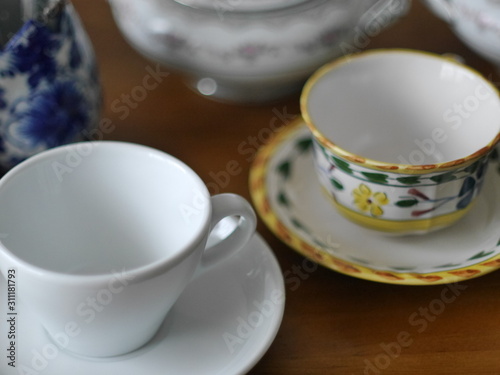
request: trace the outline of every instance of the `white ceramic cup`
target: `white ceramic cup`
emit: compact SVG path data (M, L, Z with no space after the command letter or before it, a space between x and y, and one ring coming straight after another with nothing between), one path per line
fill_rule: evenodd
M169 310L197 272L202 272L244 246L255 231L256 217L249 203L241 197L233 194L223 194L211 197L202 180L186 165L172 156L148 147L126 143L104 141L72 144L43 152L16 166L0 180L0 268L5 278L13 268L16 274L18 296L25 306L36 313L41 323L59 347L83 356L100 357L116 356L135 350L149 341L159 328ZM229 216L240 216L238 226L228 237L206 250L206 243L211 231L220 220Z

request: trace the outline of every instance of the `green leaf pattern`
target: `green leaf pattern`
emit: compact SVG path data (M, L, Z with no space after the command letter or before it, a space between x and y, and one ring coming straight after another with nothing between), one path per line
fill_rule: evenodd
M464 178L468 175L475 172L484 161L480 160L468 166L456 171L446 172L423 176L417 175L406 175L398 173L391 174L387 173L372 172L362 167L333 155L324 147L317 142L313 142L321 151L325 158L331 162L337 168L343 172L362 181L389 186L399 187L411 185L412 186L435 186L444 183Z

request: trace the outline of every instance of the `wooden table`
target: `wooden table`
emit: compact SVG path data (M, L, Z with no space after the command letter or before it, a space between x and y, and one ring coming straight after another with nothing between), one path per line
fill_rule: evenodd
M319 266L316 271L303 276L299 285L286 282L287 294L285 315L278 335L267 353L250 373L255 374L419 374L500 374L500 271L461 283L455 291L457 297L434 315L432 305L449 286L403 286L375 283L346 276ZM178 75L171 73L140 102L135 102L120 111L116 110L136 86L141 84L147 68L156 66L141 56L127 44L117 29L105 1L73 0L94 45L100 68L105 96L103 117L112 124L106 138L140 143L163 150L186 162L209 184L218 172L226 170L229 162L237 163L237 173L219 187L220 192L235 192L249 199L248 176L250 167L249 154L240 154L238 147L243 142L253 140L254 149L266 142L259 132L268 127L277 112L299 114L298 95L277 103L258 106L243 106L220 104L199 96L184 85ZM487 76L495 73L490 64L472 52L454 36L445 23L435 17L418 1L414 1L410 13L389 29L371 39L367 48L399 47L420 49L440 53L455 53L465 58L466 62ZM277 257L284 272L300 267L304 258L278 240L260 221L258 231L267 241ZM409 319L416 313L424 321L417 325Z

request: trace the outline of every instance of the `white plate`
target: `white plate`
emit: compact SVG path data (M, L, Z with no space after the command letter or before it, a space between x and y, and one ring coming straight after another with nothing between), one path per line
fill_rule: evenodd
M17 300L16 333L16 369L10 368L6 356L8 344L6 325L7 316L6 281L0 277L0 318L2 322L0 331L0 374L5 375L125 375L152 374L156 375L237 374L246 373L259 361L273 341L281 323L285 301L284 281L278 264L269 247L257 233L244 250L222 263L190 284L168 315L161 329L152 341L142 348L130 354L103 360L90 360L76 357L61 351L55 352L52 343L31 312ZM19 285L18 293L22 295L22 280L17 280Z
M258 152L250 173L250 189L256 209L266 224L280 239L305 256L333 270L356 277L379 282L420 285L455 282L489 273L500 267L500 172L497 160L490 165L483 190L469 213L453 226L425 235L391 237L386 234L363 228L347 220L336 211L322 191L313 166L313 152L310 133L301 119L280 133Z

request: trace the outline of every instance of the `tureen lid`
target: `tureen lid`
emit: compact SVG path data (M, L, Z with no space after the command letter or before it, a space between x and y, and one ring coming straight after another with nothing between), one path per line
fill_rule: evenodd
M247 12L256 12L281 9L296 5L307 1L309 0L174 0L175 2L195 8L209 10L218 10L222 9L226 11Z

